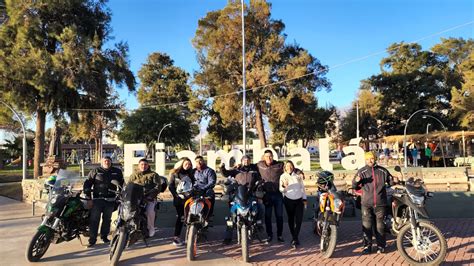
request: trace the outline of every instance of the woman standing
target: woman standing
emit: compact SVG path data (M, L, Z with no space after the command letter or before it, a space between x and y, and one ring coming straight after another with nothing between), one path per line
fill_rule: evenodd
M182 160L176 164L174 168L170 172L169 190L172 194L173 198L173 205L175 206L177 214L177 219L176 219L174 236L173 243L176 246L181 246L185 243L180 239L181 232L183 225L184 207L185 199L178 196L177 189L178 185L182 182L191 182L194 186L194 180L192 172L192 161L188 158L182 158Z
M306 208L306 199L307 199L303 182L304 176L299 170L297 174L297 172L292 161L287 161L285 164L285 172L281 175L280 180L280 190L284 196L284 203L288 217L288 223L291 234L293 239L291 243L292 247L295 248L300 244L298 238L303 218L304 209Z

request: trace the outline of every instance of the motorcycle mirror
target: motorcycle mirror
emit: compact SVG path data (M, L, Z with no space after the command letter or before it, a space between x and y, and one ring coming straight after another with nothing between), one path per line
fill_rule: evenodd
M116 180L112 180L111 183L120 189L121 189L121 187L118 181Z

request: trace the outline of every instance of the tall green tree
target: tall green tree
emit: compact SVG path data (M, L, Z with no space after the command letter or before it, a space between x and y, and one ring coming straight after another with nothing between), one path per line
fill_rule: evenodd
M110 37L110 13L105 6L105 0L88 0L60 1L54 0L22 1L6 0L8 20L0 27L0 87L3 99L8 93L21 109L36 116L34 167L34 177L41 176L40 164L44 159L45 120L47 113L59 117L67 113L74 117L72 109L83 107L87 103L88 107L102 106L102 100L107 98L108 82L112 80L120 84L124 81L130 90L134 88L133 75L129 72L126 57L127 45L119 43L115 48L103 49L103 45Z
M381 121L381 130L389 134L402 134L404 127L403 120L407 120L412 113L419 109L426 108L445 114L450 112L450 107L449 102L451 98L450 90L453 85L453 73L449 71L449 67L448 62L439 58L436 53L429 51L424 51L420 45L415 43L408 44L403 42L393 44L387 49L388 57L382 59L380 64L382 73L369 78L366 85L374 92L378 93L382 96L380 111L376 118ZM410 121L409 133L423 132L421 116Z
M464 128L470 130L474 130L474 50L471 50L470 56L460 65L460 69L463 75L463 83L461 89L458 89L454 86L451 91L452 95L451 102L450 102L454 112L455 116L460 117L460 125Z
M138 143L145 142L149 146L156 142L160 131L163 127L165 125L172 121L172 125L163 131L160 137L160 142L164 142L167 146L180 145L187 146L191 144L192 137L193 137L190 124L186 119L178 110L165 108L140 108L124 118L122 127L118 133L119 139L127 143Z
M273 109L282 104L274 103L282 98L292 99L296 95L303 98L323 88L329 89L330 84L325 77L327 70L319 61L298 45L285 45L284 25L282 21L271 19L271 5L265 1L257 0L251 0L249 5L245 5L245 42L246 88L251 90L247 91L248 107L247 111L251 121L255 121L255 125L248 125L256 128L261 144L266 147L266 141L263 121L265 116L278 111ZM219 128L225 132L230 132L242 119L242 100L241 93L236 94L242 87L242 67L241 8L240 1L229 1L227 6L220 10L210 12L198 22L198 28L192 43L197 50L198 60L201 68L195 75L195 83L203 88L205 97L216 97L210 102L212 111L210 114L219 113L219 118L215 121L223 121ZM296 78L304 75L308 75L294 82L282 82L286 80ZM264 86L275 82L279 82L271 86ZM214 130L211 126L207 131Z

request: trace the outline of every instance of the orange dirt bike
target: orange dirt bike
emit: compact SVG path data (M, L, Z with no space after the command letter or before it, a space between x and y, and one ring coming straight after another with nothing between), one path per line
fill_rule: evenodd
M325 191L320 192L319 199L319 206L315 206L313 222L314 233L320 235L320 251L325 258L330 258L334 252L336 247L338 232L337 233L340 220L344 212L344 206L345 208L344 199L345 197L343 192L339 192L334 189L330 189Z
M185 223L187 228L186 235L186 254L189 261L195 260L197 253L197 247L198 239L205 238L204 232L207 230L208 222L208 216L211 206L211 202L208 198L204 196L205 191L195 190L189 182L181 182L177 188L177 192L185 201L184 207Z

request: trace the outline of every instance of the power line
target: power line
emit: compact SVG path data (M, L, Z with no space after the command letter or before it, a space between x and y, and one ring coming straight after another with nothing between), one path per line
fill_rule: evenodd
M342 63L323 69L326 71L339 68L346 65L357 62L391 51L395 50L401 47L404 44L400 44L391 48L369 54L368 55L352 59ZM317 70L309 73L299 76L255 87L251 88L245 89L245 92L249 92L268 87L280 84L299 79L313 75L317 75ZM465 27L469 25L474 24L474 20L461 24L457 25L441 31L425 36L415 40L407 43L416 43L429 38L448 32L452 31L459 28ZM185 104L192 102L198 102L202 99L195 99L197 100L192 100L170 103L154 105L144 105L137 108L153 108L173 106L177 106ZM78 109L69 109L76 111L106 111L123 110L127 110L132 111L133 109L112 108L84 109ZM207 99L213 99L221 97L225 97L230 95L239 94L244 92L244 90L239 90L237 91L211 96Z

